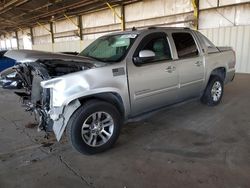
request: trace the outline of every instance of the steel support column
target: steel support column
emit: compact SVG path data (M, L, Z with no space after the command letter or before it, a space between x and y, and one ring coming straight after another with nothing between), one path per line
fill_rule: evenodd
M68 14L64 14L64 17L67 19L74 25L78 28L78 32L80 40L83 40L82 33L82 20L80 14L77 18L77 23L76 23L68 16L66 15Z
M194 19L195 17L194 22L194 27L197 31L198 30L198 26L199 16L199 0L192 0L192 3L194 11Z
M80 40L83 40L83 27L82 20L82 16L79 15L78 18L78 22L79 34Z
M217 7L221 6L220 5L220 0L217 0Z
M32 45L34 45L34 39L33 30L34 29L30 28L30 33Z
M126 26L125 23L126 25L125 18L125 7L122 3L121 8L121 27L122 31L125 31L126 30Z
M125 29L125 14L124 11L125 13L124 9L124 5L121 5L121 16L117 13L115 9L107 2L106 3L109 8L110 8L113 13L121 22L121 30L124 31Z
M54 35L53 26L53 22L50 22L50 26L51 40L53 44L54 42Z
M38 25L42 27L47 31L50 33L51 37L51 42L54 43L54 37L53 26L53 22L49 22L49 26L50 28L49 29L39 22L37 22Z
M4 33L4 37L5 49L7 49L7 48L6 35Z
M20 47L19 44L19 40L18 33L19 32L15 31L15 35L17 43L17 47L18 51Z

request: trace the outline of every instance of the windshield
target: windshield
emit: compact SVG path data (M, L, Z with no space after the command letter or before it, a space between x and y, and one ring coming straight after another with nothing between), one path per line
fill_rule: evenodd
M136 38L138 36L135 34L121 34L117 35L105 36L99 38L92 43L78 55L83 56L84 56L96 59L96 60L104 62L118 62L122 60L125 57Z

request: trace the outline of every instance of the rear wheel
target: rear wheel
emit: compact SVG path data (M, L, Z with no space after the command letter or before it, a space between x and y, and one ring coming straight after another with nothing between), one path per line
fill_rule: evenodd
M78 151L84 154L94 154L102 152L112 147L117 139L119 135L122 122L121 120L121 116L118 110L112 105L106 102L101 101L97 100L92 100L87 102L82 106L73 114L68 123L67 128L67 133L73 147Z
M206 104L210 106L214 106L219 104L222 98L224 89L224 84L222 79L218 76L212 76L210 79L206 89L201 99L202 103Z

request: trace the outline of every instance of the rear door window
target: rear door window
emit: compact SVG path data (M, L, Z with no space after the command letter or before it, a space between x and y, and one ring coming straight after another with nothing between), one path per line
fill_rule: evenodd
M176 47L177 53L179 58L187 58L194 57L199 55L199 52L196 44L193 37L190 33L178 32L180 33L172 33L172 36Z

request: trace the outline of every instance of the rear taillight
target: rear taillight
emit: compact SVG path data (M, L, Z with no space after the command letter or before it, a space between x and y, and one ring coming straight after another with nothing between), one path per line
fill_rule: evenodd
M234 68L236 64L236 54L234 50L233 49L234 59Z
M231 50L233 51L233 57L229 63L228 64L228 68L231 69L235 68L236 62L236 55L235 51Z

